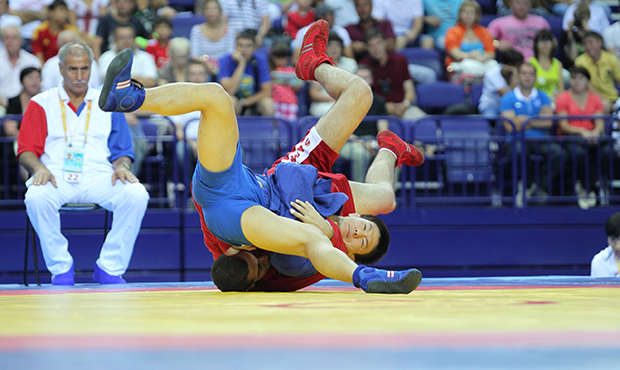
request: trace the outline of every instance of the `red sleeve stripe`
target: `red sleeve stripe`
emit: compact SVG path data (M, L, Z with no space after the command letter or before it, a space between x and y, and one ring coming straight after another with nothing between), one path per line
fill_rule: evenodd
M29 151L34 153L39 158L44 152L46 137L47 139L47 128L46 115L44 109L37 103L31 100L28 105L23 117L18 137L18 156L25 151Z

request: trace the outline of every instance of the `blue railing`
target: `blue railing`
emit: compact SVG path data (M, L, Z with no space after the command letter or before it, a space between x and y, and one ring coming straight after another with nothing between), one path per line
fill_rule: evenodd
M540 203L557 205L574 204L579 199L574 187L579 186L588 194L597 189L596 199L598 204L603 205L620 201L617 189L620 182L617 178L619 160L613 151L614 142L609 134L615 118L611 116L532 117L557 121L567 118L605 119L606 133L587 150L582 160L570 146L587 144L582 137L549 135L541 138L530 138L517 131L512 121L502 117L491 118L473 115L468 116L428 116L415 121L402 120L392 117L366 117L366 121L387 120L391 130L409 142L414 142L425 152L426 162L422 167L398 169L395 184L398 207L409 208L448 205L470 205L524 207ZM172 126L164 116L164 125L171 127L164 136L150 126L153 119L142 119L141 124L148 126L146 137L133 139L146 141L147 149L140 177L151 196L151 207L186 208L190 196L189 187L193 170L192 153L186 137L179 141ZM260 172L291 149L317 121L317 117L305 117L293 123L270 117L239 117L240 139L245 163L256 172ZM23 207L24 181L14 155L14 143L17 138L0 137L0 171L2 178L0 185L0 208ZM342 155L353 160L338 160L333 171L349 175L359 156L351 152ZM558 159L543 155L544 148L552 145L561 151ZM6 119L21 120L20 116L0 117L0 130ZM515 144L531 150L513 151ZM511 130L505 130L505 123ZM373 151L371 144L367 150Z

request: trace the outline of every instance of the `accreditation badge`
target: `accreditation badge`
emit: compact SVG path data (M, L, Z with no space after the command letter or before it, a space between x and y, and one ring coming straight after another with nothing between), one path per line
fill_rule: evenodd
M74 148L70 145L66 149L64 168L64 180L68 182L76 183L80 182L82 178L83 158L83 150L78 148Z

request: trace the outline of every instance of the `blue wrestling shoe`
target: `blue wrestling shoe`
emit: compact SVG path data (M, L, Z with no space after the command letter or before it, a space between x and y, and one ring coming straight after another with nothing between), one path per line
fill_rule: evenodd
M131 79L131 68L133 61L133 51L130 49L125 49L116 55L108 67L99 100L99 106L102 110L110 112L129 112L137 110L142 104L145 98L145 91L143 85L137 81Z
M75 285L74 280L74 274L75 276L74 269L73 264L72 264L70 269L66 272L61 274L56 275L52 275L52 285L67 286L71 286Z
M126 284L126 281L122 277L118 276L111 275L102 270L96 263L94 272L92 277L94 281L103 284Z
M377 269L360 265L356 269L353 275L353 282L356 287L361 288L368 293L406 294L410 293L417 288L421 281L422 275L420 271L416 269L412 269L403 271L390 271Z

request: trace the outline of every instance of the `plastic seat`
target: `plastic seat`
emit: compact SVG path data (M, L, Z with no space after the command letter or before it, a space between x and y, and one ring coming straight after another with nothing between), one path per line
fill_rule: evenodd
M470 91L470 97L471 105L476 108L478 107L480 98L481 98L482 93L483 89L483 84L475 84L471 86Z
M441 127L446 159L446 172L448 181L461 183L486 182L491 181L493 176L490 151L490 126L488 120L464 120L448 119L441 121Z
M423 84L416 86L417 100L417 105L422 109L428 113L440 112L451 105L465 102L465 94L463 86L444 81L438 81L438 82L427 84Z
M422 65L428 67L432 69L436 72L437 76L437 80L443 80L445 73L445 68L443 64L443 60L442 56L440 52L434 49L414 48L405 48L398 52L406 57L409 64L413 64Z
M204 23L206 19L202 16L178 16L171 19L173 26L173 37L182 37L189 38L190 36L191 30L194 25ZM192 2L192 8L193 6L193 0Z
M256 117L238 116L239 136L239 140L243 153L243 163L253 171L258 174L262 173L266 168L270 168L273 163L289 151L292 146L291 140L293 135L291 126L286 121L272 117Z

